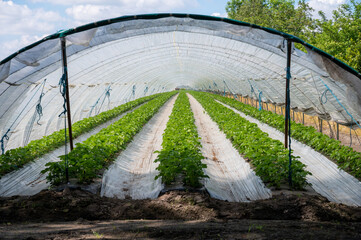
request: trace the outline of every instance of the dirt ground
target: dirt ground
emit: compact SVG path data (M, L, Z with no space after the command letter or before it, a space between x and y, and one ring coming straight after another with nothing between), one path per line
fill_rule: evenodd
M102 197L79 189L73 189L60 192L45 190L34 196L28 197L20 197L0 198L0 239L132 239L136 238L147 239L361 239L361 207L352 207L328 202L325 198L304 192L290 192L286 191L274 192L274 196L270 199L244 203L233 203L210 198L206 192L173 191L165 193L156 199L138 200L127 199L123 200Z

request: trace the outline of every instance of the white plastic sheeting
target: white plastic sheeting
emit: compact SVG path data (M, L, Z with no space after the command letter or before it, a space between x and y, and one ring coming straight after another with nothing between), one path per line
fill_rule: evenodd
M330 201L338 203L341 203L352 206L361 206L361 182L343 170L338 168L337 165L310 147L292 138L292 143L293 155L300 157L300 161L306 165L306 170L313 174L307 176L307 181L312 184L312 188L318 193L325 197ZM253 118L225 104L221 103L223 105L231 109L247 120L253 123L256 123L261 130L269 134L271 138L281 141L284 141L284 133L282 133L276 129Z
M232 202L248 202L252 200L256 200L270 198L272 195L271 190L267 188L262 181L254 172L249 165L240 155L237 150L233 147L231 142L226 138L225 134L220 131L217 125L204 110L200 103L195 100L194 97L188 94L195 119L195 123L197 127L199 136L201 137L202 150L202 154L205 158L202 162L208 165L203 171L210 177L204 180L204 185L211 197Z
M159 172L156 169L159 164L154 162L158 154L154 151L160 151L162 147L162 135L165 130L175 102L178 95L171 98L159 111L142 129L134 138L132 142L127 147L119 156L103 175L101 191L101 196L112 197L116 197L122 199L129 197L133 199L138 199L157 198L160 192L164 188L160 178L156 180L155 179Z
M59 156L64 155L65 153L65 145L60 147L38 159L25 165L25 166L18 170L7 174L1 177L0 182L0 196L7 197L13 196L17 195L28 196L34 195L43 190L51 186L46 180L47 174L43 174L40 172L46 168L45 163L51 162L60 161ZM135 108L118 116L111 120L96 127L90 131L83 134L79 136L73 140L74 144L79 143L84 141L91 136L97 133L102 129L108 126L117 121L129 112L139 107L139 106ZM68 143L68 152L70 148Z
M108 87L112 89L109 103L104 104L99 111L103 111L120 104L131 98L136 98L153 93L168 91L178 86L185 86L197 89L232 92L255 98L261 97L262 101L284 104L286 61L285 45L287 38L306 45L307 53L294 49L292 54L291 75L291 102L292 108L346 124L353 124L351 118L339 104L340 102L357 121L361 120L361 82L359 74L338 61L296 38L276 31L228 19L196 15L173 14L130 16L98 22L52 35L14 54L0 63L0 138L10 129L9 140L5 142L6 150L22 146L29 141L39 138L63 127L63 120L57 117L62 110L63 100L60 95L58 83L62 73L60 45L60 37L66 37L67 47L69 82L72 119L74 122L86 117L91 108ZM41 93L38 89L46 78L45 94L42 100L43 111L42 126L32 121L36 105ZM328 99L320 98L324 92ZM338 98L339 102L333 97L332 92ZM333 92L326 91L328 86Z

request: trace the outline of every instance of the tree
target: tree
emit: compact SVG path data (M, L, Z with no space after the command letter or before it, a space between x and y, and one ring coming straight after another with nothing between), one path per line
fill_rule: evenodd
M342 4L338 9L334 11L331 19L327 19L323 11L319 12L320 19L313 19L312 16L313 9L304 0L300 0L296 6L294 0L231 0L227 2L226 10L230 18L247 22L271 28L294 35L334 56L357 70L361 73L361 3L354 0L350 0L350 4ZM296 44L300 49L305 50L300 44Z
M323 12L319 12L321 19L316 21L317 29L308 39L310 43L345 62L358 71L361 72L361 3L356 2L355 0L351 0L349 4L343 4L336 10L333 13L332 19L327 19Z
M226 10L229 17L234 19L252 23L266 27L272 28L284 32L303 38L306 37L310 29L314 29L314 21L312 18L312 8L303 0L299 1L296 8L294 0L231 0L227 2Z

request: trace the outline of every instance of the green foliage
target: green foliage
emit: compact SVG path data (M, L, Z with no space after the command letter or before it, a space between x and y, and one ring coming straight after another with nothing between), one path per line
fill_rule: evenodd
M228 98L220 97L216 95L212 95L207 93L192 92L192 94L202 105L213 120L217 123L220 128L232 142L234 147L243 155L250 160L255 169L256 174L265 182L277 187L279 187L283 183L288 183L288 176L289 162L288 151L280 141L271 139L268 135L259 129L257 125L248 121L233 111L214 101L214 98L219 98L228 104ZM305 165L296 159L299 157L292 156L292 176L293 188L298 189L302 189L307 185L306 176L311 173L305 170Z
M200 186L199 180L202 178L207 177L202 170L207 166L200 161L204 158L202 155L200 150L201 146L196 127L194 123L194 117L190 107L189 101L185 93L181 92L176 101L171 115L167 124L167 127L163 135L162 151L158 151L159 155L155 161L160 163L156 170L159 170L159 174L156 178L162 177L162 181L166 184L170 184L178 174L184 174L184 184L189 186L196 187Z
M69 172L69 177L77 179L79 183L88 183L98 176L99 171L110 164L121 150L125 148L126 144L130 142L136 133L138 133L143 126L158 110L171 96L175 94L174 92L167 93L162 94L132 112L129 113L118 121L103 129L98 133L93 135L83 142L76 144L76 147L66 156L60 156L61 161L57 162L50 162L46 164L47 168L41 172L44 173L48 173L47 180L54 185L66 182L65 174L66 157L67 157Z
M328 20L322 12L320 11L321 19L317 21L317 31L314 31L308 40L310 43L343 61L361 73L361 2L358 2L351 0L349 4L342 4L338 9L334 11L332 19Z
M304 34L308 29L313 29L314 21L312 18L312 8L303 0L299 1L296 8L294 0L231 0L227 2L226 10L229 17L235 19L271 28L304 38Z
M10 172L18 169L27 163L32 161L57 148L64 145L64 140L65 136L64 129L62 129L40 139L31 141L27 146L21 147L14 149L9 150L2 155L0 155L0 176ZM137 106L158 96L158 94L150 96L142 98L126 103L111 110L103 112L93 117L85 118L73 124L73 139L84 133L89 131L95 127L118 116L123 113Z
M310 126L307 126L291 121L291 136L295 139L308 145L336 162L340 168L346 170L359 179L361 178L361 153L355 151L350 147L342 145L340 141L333 139L326 135L319 132L314 128ZM284 132L284 117L280 115L264 110L260 111L253 107L233 99L227 98L217 95L213 95L211 96L241 111L247 115L251 116L277 129L282 132Z
M319 48L346 63L361 73L361 2L355 0L351 0L346 4L341 4L339 8L333 12L333 18L328 20L323 12L319 12L321 19L312 19L313 10L305 0L300 0L295 6L295 1L291 0L231 0L227 2L226 10L230 18L247 22L271 28L294 35ZM304 49L302 45L296 44L300 49Z

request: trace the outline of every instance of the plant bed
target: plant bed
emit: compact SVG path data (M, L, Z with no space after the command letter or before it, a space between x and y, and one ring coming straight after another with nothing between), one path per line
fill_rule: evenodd
M207 93L191 92L191 93L202 105L212 119L217 123L220 128L232 142L234 147L238 150L240 154L249 159L250 162L254 167L256 174L261 177L262 180L272 186L278 187L282 184L288 182L289 164L288 150L283 145L280 141L271 139L268 135L259 129L257 125L248 121L224 106L218 103ZM305 170L305 165L298 161L296 156L292 156L292 163L291 167L292 171L292 184L294 189L302 189L307 186L306 177L310 173Z
M28 145L14 149L9 150L4 153L6 154L0 155L0 177L12 171L19 169L27 163L32 161L57 148L64 145L65 137L64 128L40 139L31 141ZM104 123L137 106L160 95L156 94L129 102L110 110L101 113L95 116L83 119L77 122L72 125L73 138L75 138L86 132L87 132L103 123Z
M79 183L88 183L98 176L99 172L113 162L116 157L121 150L125 149L126 145L131 141L135 134L139 132L144 125L175 92L171 92L160 95L156 98L148 102L132 112L129 113L118 121L103 129L98 133L93 135L83 142L76 144L76 147L67 155L60 156L61 161L57 162L50 162L46 164L47 168L41 172L44 173L48 173L47 179L52 185L56 185L67 182L65 173L66 165L66 161L68 161L69 177L77 179Z
M207 166L200 161L204 158L203 157L200 150L201 146L196 127L194 123L194 117L190 107L190 104L185 92L181 92L176 101L171 115L167 124L167 127L163 135L162 151L157 151L159 154L155 162L159 162L159 166L157 168L159 174L155 179L161 177L163 182L168 185L175 181L179 174L183 175L183 181L184 185L192 187L200 187L199 179L207 177L202 170Z
M361 180L361 153L355 151L350 147L342 145L341 142L317 131L316 129L311 126L305 126L300 123L297 123L291 120L291 136L295 139L311 147L335 162L340 168L348 172L352 175ZM213 94L209 95L210 96L254 118L273 127L282 132L284 132L285 120L283 116L264 110L259 111L258 109L233 99Z

